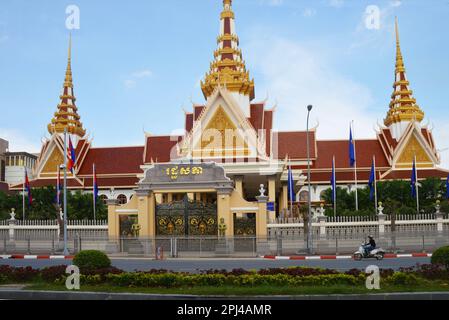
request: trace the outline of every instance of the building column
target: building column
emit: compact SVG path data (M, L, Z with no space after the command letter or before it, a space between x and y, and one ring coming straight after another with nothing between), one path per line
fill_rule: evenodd
M201 201L201 193L196 193L195 196L195 200L197 201Z
M259 237L266 237L267 235L267 203L269 199L269 197L265 196L258 196L256 198L258 202L259 211L257 216L256 219L256 236Z
M268 178L268 194L269 200L267 201L274 203L274 210L276 207L276 177L274 176L272 176ZM276 211L269 211L268 213L268 217L269 221L274 221L276 218Z
M282 188L280 200L280 207L279 205L280 211L280 215L286 208L288 211L288 187L287 183L282 183Z
M234 180L235 184L235 191L240 194L241 197L244 198L243 189L243 181L244 177L242 176L235 176Z
M187 193L187 198L188 196L189 201L194 201L195 199L195 194L193 193Z
M116 210L118 206L118 201L115 199L107 199L106 202L108 209L108 234L109 238L113 238L117 239L120 237L119 224L119 215L116 214Z
M230 209L230 194L226 193L217 193L217 202L218 224L220 224L223 217L224 221L224 222L227 227L226 232L226 237L230 237L234 236L234 221L232 213Z
M173 201L173 194L172 193L168 193L167 195L168 203L174 202Z
M153 237L156 235L155 228L155 197L154 193L150 192L146 192L140 193L138 192L137 197L138 195L138 223L141 228L140 231L140 237Z

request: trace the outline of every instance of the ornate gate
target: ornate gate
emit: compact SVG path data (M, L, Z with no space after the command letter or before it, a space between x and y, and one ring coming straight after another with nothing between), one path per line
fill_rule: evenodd
M183 200L165 204L156 205L156 234L159 236L217 236L218 232L217 213L217 208L216 204L212 204L195 201L190 201L186 195Z

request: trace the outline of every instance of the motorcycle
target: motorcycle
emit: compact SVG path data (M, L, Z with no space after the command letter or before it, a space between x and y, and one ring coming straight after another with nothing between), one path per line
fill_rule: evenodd
M355 252L353 257L355 261L360 261L363 259L376 259L379 261L383 260L386 252L381 248L377 248L373 250L369 253L367 255L365 248L364 249L365 243L362 243L362 244L357 252Z

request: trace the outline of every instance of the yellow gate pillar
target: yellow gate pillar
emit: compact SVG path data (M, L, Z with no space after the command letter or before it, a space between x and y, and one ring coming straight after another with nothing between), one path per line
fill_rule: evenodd
M120 237L119 224L119 215L115 213L118 206L118 201L115 199L107 199L106 202L108 209L108 235L110 239L117 239Z
M230 194L228 193L217 193L217 206L218 224L220 224L222 219L224 219L224 222L227 228L226 231L226 237L230 237L234 236L234 223L232 214L230 208Z
M259 211L256 218L256 233L257 237L261 237L263 238L267 236L267 223L268 225L267 218L268 215L267 210L267 203L269 199L269 197L265 196L258 196L256 198L258 202Z
M141 191L137 192L138 200L138 223L141 227L140 232L140 237L153 237L156 235L155 224L155 204L156 206L155 196L153 192L144 192Z

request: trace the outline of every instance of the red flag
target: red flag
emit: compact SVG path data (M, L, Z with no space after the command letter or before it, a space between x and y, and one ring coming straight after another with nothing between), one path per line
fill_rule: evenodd
M26 169L25 171L25 188L28 194L28 202L31 207L33 200L31 192L31 188L27 173Z
M67 170L68 170L73 173L73 170L75 166L76 160L76 155L75 150L72 143L70 136L69 139L69 146L67 154L67 161L68 159Z

